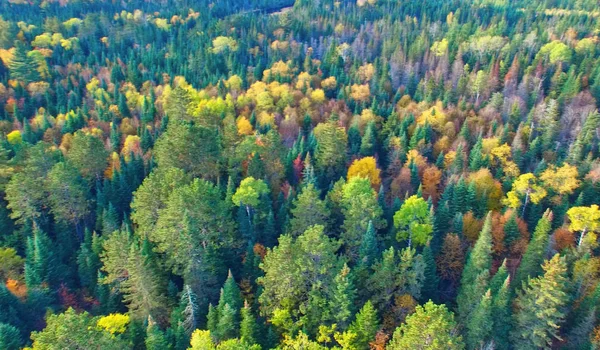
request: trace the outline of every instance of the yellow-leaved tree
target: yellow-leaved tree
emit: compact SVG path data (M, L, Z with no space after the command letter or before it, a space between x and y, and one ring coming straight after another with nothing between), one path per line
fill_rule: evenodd
M536 204L546 197L547 191L540 185L539 181L535 175L531 173L521 174L513 183L511 191L507 193L507 197L502 202L512 208L516 209L523 205L522 217L526 208L526 207L529 202Z
M560 196L573 193L573 191L579 187L580 183L578 179L578 171L576 167L565 163L562 167L551 166L540 175L540 179L546 187L557 193Z
M570 222L569 230L574 231L581 231L580 237L578 243L580 247L587 233L597 233L600 229L600 211L599 206L594 204L589 207L572 207L567 212Z
M381 183L380 171L377 167L376 161L374 157L367 157L363 158L354 160L348 170L347 176L348 180L354 177L359 177L366 178L370 180L372 186L377 189Z
M99 319L97 323L98 327L107 331L111 334L121 334L125 332L130 321L129 315L117 313L113 313L115 314L110 314Z

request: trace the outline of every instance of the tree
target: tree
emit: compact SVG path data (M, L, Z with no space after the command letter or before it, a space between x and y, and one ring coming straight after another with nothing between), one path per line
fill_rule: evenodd
M599 205L594 204L589 207L574 207L568 210L567 214L571 222L568 228L572 231L581 231L580 237L578 241L578 246L581 246L586 234L590 232L597 232L600 228L600 214Z
M168 348L169 345L167 339L164 334L156 323L150 318L148 324L146 331L145 345L147 350L159 350L163 349Z
M21 81L25 86L31 82L38 81L40 78L39 74L37 70L37 65L35 61L28 53L27 47L20 41L15 41L15 50L9 65L10 77L15 80Z
M325 202L319 198L319 192L314 185L310 183L302 188L302 190L298 196L293 202L294 206L291 210L292 217L290 221L290 233L294 236L298 236L304 232L309 227L315 225L321 225L327 227L327 222L330 215L330 211Z
M232 240L232 224L228 210L229 206L223 201L219 188L204 180L196 179L189 184L175 188L169 197L165 208L160 210L155 230L151 231L147 238L156 244L157 251L165 254L168 266L172 268L174 272L186 275L190 273L196 263L203 259L207 258L208 250L230 245ZM201 295L195 288L190 282L197 295ZM216 268L213 265L210 269Z
M545 187L552 189L556 193L560 195L570 194L579 187L580 181L577 179L578 175L578 171L576 167L565 163L562 167L558 167L552 166L541 173L540 178Z
M323 226L316 226L311 227L295 240L289 235L280 236L278 246L268 250L263 262L260 266L265 275L257 280L264 290L259 297L262 314L271 318L275 325L283 325L277 321L289 320L292 324L285 323L285 330L289 332L295 321L300 326L308 322L318 325L321 320L306 319L310 293L314 286L322 288L327 295L335 283L335 277L342 266L342 261L336 254L340 244L325 235Z
M497 349L509 349L510 345L510 333L512 321L511 316L512 316L511 303L512 301L510 287L510 277L506 277L502 285L493 297L492 304L493 325L492 332L492 339Z
M369 343L375 339L375 336L380 327L377 313L371 302L367 301L356 315L355 319L349 328L349 332L356 334L356 337L353 342L357 349L365 349L369 347Z
M260 199L264 194L268 194L269 190L267 184L262 180L251 177L247 177L241 182L239 187L233 195L232 198L233 203L237 206L245 206L249 219L251 216L251 208L256 208L259 204Z
M572 52L570 48L565 44L558 40L554 40L542 46L536 56L536 60L539 59L548 59L551 64L555 64L561 62L569 62L572 56Z
M355 262L357 258L362 236L367 229L370 221L375 228L384 228L385 222L382 218L383 211L379 205L377 198L377 194L373 189L369 180L364 178L357 177L353 177L342 187L342 210L344 215L343 230L340 236L343 242L348 257Z
M380 171L377 167L375 157L364 157L366 158L357 159L349 166L347 176L348 180L354 177L359 177L366 178L370 180L371 184L374 188L378 188L381 182L380 175Z
M0 248L0 281L6 281L7 279L11 279L15 280L19 278L22 272L25 260L20 256L19 256L14 248Z
M356 297L356 289L355 291L350 269L345 263L343 267L334 279L334 283L333 290L330 301L331 306L330 307L333 313L333 320L341 330L344 330L348 324L351 317L354 311L354 305Z
M21 349L21 336L19 330L15 327L9 324L0 323L0 348L7 350L16 350Z
M394 215L394 225L399 231L396 237L398 241L408 240L408 246L411 247L413 241L417 246L426 244L433 232L433 227L427 202L421 198L414 195L406 200L398 211Z
M165 168L160 167L149 174L149 176L143 181L141 185L133 194L133 200L131 204L132 209L131 218L134 223L138 225L138 232L142 235L147 235L154 230L161 210L167 207L167 203L170 196L176 188L185 185L189 182L188 176L180 169L171 167Z
M531 240L528 245L524 255L518 268L515 275L513 285L516 288L521 288L528 278L535 278L542 273L542 267L547 250L549 242L551 227L551 212L547 211L537 224Z
M44 284L57 283L56 278L56 258L53 253L53 242L43 231L36 229L33 234L33 237L28 237L27 241L26 258L24 266L24 274L26 285L30 288L40 287Z
M87 181L101 180L103 173L107 166L108 154L101 139L99 137L79 131L74 134L70 148L67 154L67 158L71 163L81 174Z
M391 247L383 253L382 259L373 266L373 272L367 281L367 289L370 293L371 298L380 311L388 311L397 297L407 294L416 299L420 297L421 290L425 279L425 264L421 255L416 255L415 249L411 248L406 248L398 253Z
M346 161L346 155L347 135L345 129L332 123L320 123L315 127L314 132L317 144L314 154L316 169L325 176L327 180L331 181L336 179L342 174Z
M81 220L88 214L89 206L87 185L81 177L78 170L66 163L61 162L55 165L48 174L47 185L49 195L48 199L51 207L51 211L59 221L70 223L76 226L78 234L83 238L83 233L79 225Z
M468 348L473 349L480 349L485 347L491 340L492 332L493 328L492 299L491 291L489 290L481 297L480 301L473 311L471 316L467 323L466 342Z
M175 167L181 169L192 176L200 177L208 179L215 179L218 175L220 170L219 163L221 155L221 149L220 142L214 142L219 139L218 130L201 126L191 125L187 123L173 121L169 123L167 131L158 138L153 151L157 164L162 168Z
M565 258L557 254L553 258L545 262L543 266L544 274L527 282L523 291L518 291L516 301L516 311L514 315L515 325L513 332L513 343L516 349L550 349L554 339L560 339L558 333L565 316L563 309L568 300L567 290L568 282L566 275L567 269Z
M183 318L182 323L183 328L186 335L191 336L192 332L197 329L200 321L200 311L198 305L197 297L189 285L185 284L183 289L180 300L180 304L182 308L182 314Z
M437 305L430 301L423 306L418 305L414 313L407 317L406 322L396 329L390 342L386 348L392 350L410 349L455 350L464 349L462 338L459 334L453 313L447 310L446 305Z
M252 312L250 305L245 301L244 306L241 310L240 336L241 341L249 344L253 345L258 343L259 335L259 330L256 321L255 317Z
M101 329L97 328L97 322L99 318L90 316L87 312L77 313L71 308L61 314L51 315L46 320L46 327L41 331L32 333L31 338L33 342L32 347L33 350L55 349L102 349L115 350L127 348L126 342L121 338Z
M481 299L482 296L488 288L489 271L491 267L492 259L491 215L491 213L488 213L482 230L473 248L469 253L463 272L461 279L461 286L457 297L458 311L461 323L467 325L472 316L472 313Z
M511 191L507 193L507 197L503 202L510 207L516 209L523 205L522 217L525 212L526 206L530 201L535 204L539 203L547 195L547 191L540 185L538 180L535 175L531 173L527 173L519 176L513 183Z

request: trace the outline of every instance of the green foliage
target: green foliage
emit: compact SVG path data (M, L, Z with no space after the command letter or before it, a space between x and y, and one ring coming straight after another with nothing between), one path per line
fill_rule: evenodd
M50 315L47 319L47 324L43 331L32 333L31 338L33 342L32 349L36 350L53 349L76 349L80 348L113 349L122 349L126 347L126 343L120 337L116 337L105 331L96 328L97 318L90 315L87 312L77 313L70 307L66 312L56 315Z
M410 349L464 349L465 347L462 341L462 337L457 333L457 326L452 312L447 309L445 305L437 305L430 301L423 306L417 306L415 312L406 318L406 323L396 329L390 342L386 348L391 350Z
M413 243L417 246L426 244L433 232L433 227L427 203L424 199L416 196L411 196L403 203L400 209L394 215L394 225L399 231L397 235L397 240L402 241L407 240L409 248Z
M550 349L554 338L559 338L558 330L565 317L563 309L569 298L567 293L568 283L566 276L567 268L565 258L556 254L553 258L545 262L543 266L544 274L534 279L529 279L522 292L518 292L516 300L515 326L512 340L517 349Z

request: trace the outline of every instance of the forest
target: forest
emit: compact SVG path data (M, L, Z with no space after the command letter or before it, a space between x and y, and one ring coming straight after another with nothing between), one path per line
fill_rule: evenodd
M600 349L600 107L600 10L596 0L154 0L5 0L0 2L0 349L57 350L326 350L466 349L471 350Z

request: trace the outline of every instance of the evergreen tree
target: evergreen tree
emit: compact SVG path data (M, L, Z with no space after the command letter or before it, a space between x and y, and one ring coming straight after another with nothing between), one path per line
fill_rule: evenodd
M4 323L0 323L0 348L7 350L16 350L21 349L21 336L19 330L15 327L9 324Z
M391 340L386 349L392 350L413 349L452 350L464 349L464 345L462 339L457 330L457 326L452 312L448 311L445 305L437 305L430 301L423 306L418 305L414 313L408 316L405 323L396 329Z
M509 335L511 330L511 326L512 322L511 317L511 294L509 282L511 277L506 277L501 287L493 297L492 304L492 312L493 322L492 337L494 345L497 349L504 350L510 348L510 339Z
M31 82L38 81L40 78L39 74L36 68L37 64L33 58L28 53L27 47L22 42L17 40L15 43L15 50L9 64L10 78L16 80L21 81L26 85Z
M423 284L422 291L422 300L431 300L436 301L438 297L439 283L439 277L437 273L437 268L433 253L429 243L424 248L422 253L423 261L425 265L424 274L425 279Z
M333 313L333 319L339 329L343 330L348 326L350 318L353 314L356 295L356 291L353 284L351 272L348 266L345 264L344 266L336 276L334 281L333 292L330 298L330 308Z
M160 350L168 348L168 341L164 333L160 329L156 323L150 318L147 327L145 341L145 345L147 350Z
M244 306L241 310L240 336L240 339L247 344L253 345L258 343L259 335L259 331L258 326L256 322L255 316L253 314L249 304L245 301Z
M182 321L182 326L184 330L186 335L189 337L194 330L198 328L199 323L200 319L200 312L198 308L197 298L195 294L189 285L184 285L183 291L181 295L180 301L180 305L183 318Z
M514 315L514 329L512 335L512 342L516 349L550 349L554 339L559 339L559 331L565 316L564 309L568 300L567 290L568 286L566 258L557 255L543 264L544 275L531 279L525 285L523 291L518 291L516 301L516 311Z
M492 241L491 232L491 212L486 217L484 225L478 238L473 248L468 255L461 279L461 285L457 299L459 316L462 324L464 325L468 324L472 313L482 296L488 288L489 269L491 268Z
M524 282L526 282L528 277L534 278L542 273L542 264L546 254L549 238L549 233L551 229L551 212L547 211L543 217L539 220L530 242L518 268L513 283L514 288L521 288Z
M353 343L355 344L356 348L365 349L369 347L369 343L375 339L375 336L380 327L377 313L371 302L367 301L357 314L355 320L349 327L349 331L357 335Z
M491 291L489 289L480 299L480 301L473 311L467 323L467 330L465 340L466 340L467 348L472 349L478 349L485 348L491 340L493 325L493 317L492 310L493 312Z

